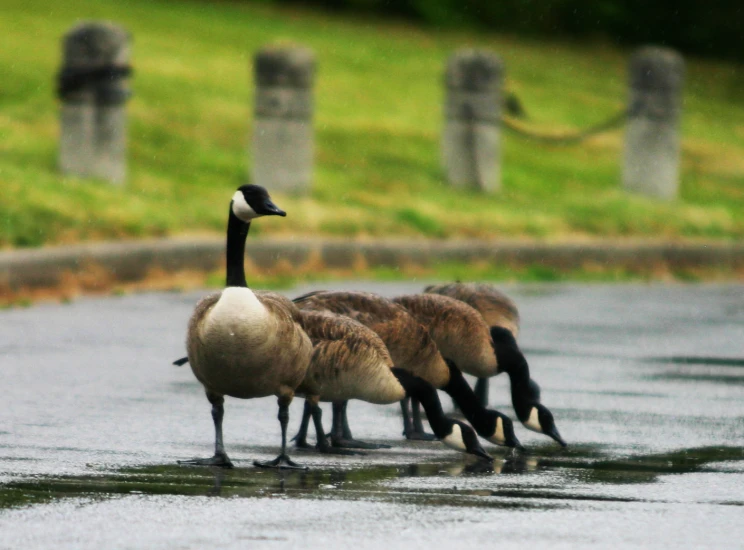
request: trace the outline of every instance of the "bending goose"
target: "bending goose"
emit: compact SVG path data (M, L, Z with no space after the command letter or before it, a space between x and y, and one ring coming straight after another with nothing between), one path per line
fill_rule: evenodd
M552 413L540 401L540 389L537 383L530 378L529 366L516 341L519 330L519 314L515 303L492 285L483 283L451 283L449 284L431 285L425 288L424 292L433 295L442 295L464 302L479 313L489 328L495 351L498 370L495 374L506 372L510 379L512 403L518 418L526 428L549 436L563 446L567 445L557 430ZM475 389L480 403L486 406L488 399L488 378L474 373L479 379Z
M317 446L321 452L335 452L328 443L322 424L322 412L317 402L359 399L377 404L387 404L399 401L411 394L422 402L435 435L446 445L459 451L471 453L488 460L493 460L482 448L473 429L465 423L447 418L444 414L435 389L424 380L400 368L396 368L385 344L372 330L347 317L325 312L301 311L300 324L311 339L313 346L312 358L304 379L295 392L306 397L305 410L312 416L317 436ZM297 439L299 447L303 445L307 428L307 413Z
M493 443L513 447L521 446L515 436L511 420L503 414L479 406L471 389L458 369L445 361L425 327L410 315L404 308L381 296L363 292L344 292L320 291L306 294L293 300L302 310L325 311L347 316L368 327L380 337L386 346L396 366L424 379L434 387L447 392L460 407L478 434ZM334 420L331 440L335 446L356 446L356 442L345 441L351 438L345 413L345 403L335 402L334 407ZM408 439L423 439L420 417L411 421L405 401L401 403L404 420L404 433Z
M511 299L496 289L493 285L482 283L458 283L431 285L424 289L425 293L444 295L464 302L479 312L489 327L499 326L508 330L517 338L519 331L520 319L518 309ZM475 392L483 406L487 406L488 398L488 378L480 376L475 388Z
M299 324L299 311L286 297L270 292L254 292L247 287L244 268L245 242L252 220L260 216L287 215L273 203L265 189L255 185L244 185L235 192L230 205L227 229L226 258L227 264L226 289L203 298L197 305L188 325L187 342L188 361L195 376L204 387L212 409L215 432L215 454L212 458L181 461L187 464L200 465L233 466L224 449L222 429L224 395L245 399L277 395L282 436L281 451L276 459L266 462L254 462L257 466L299 468L286 454L286 432L289 415L288 408L297 387L304 379L312 353L312 343ZM175 364L183 364L187 360L181 359Z

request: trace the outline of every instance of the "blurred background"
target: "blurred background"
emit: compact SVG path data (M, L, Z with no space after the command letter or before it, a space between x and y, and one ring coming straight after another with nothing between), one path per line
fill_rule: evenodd
M314 236L366 240L384 237L442 239L518 239L571 242L610 238L735 241L744 235L744 77L740 39L743 16L738 2L690 3L590 0L537 1L371 0L282 1L72 0L63 2L2 0L0 19L0 187L0 246L5 249L149 237L222 235L227 203L236 186L255 180L257 95L254 76L256 53L267 48L307 48L313 60L309 122L312 134L310 180L303 190L270 190L289 217L253 225L260 235L281 238ZM65 35L85 21L109 21L128 33L128 60L124 158L127 175L115 184L60 168L61 113L65 104L59 92ZM675 196L660 198L624 189L625 114L630 104L630 63L639 48L650 45L674 49L683 58L678 119L680 151ZM497 186L485 190L477 185L452 185L442 155L447 95L445 72L452 55L466 47L495 55L500 62ZM520 278L555 276L522 272ZM494 269L485 265L478 273L487 277Z

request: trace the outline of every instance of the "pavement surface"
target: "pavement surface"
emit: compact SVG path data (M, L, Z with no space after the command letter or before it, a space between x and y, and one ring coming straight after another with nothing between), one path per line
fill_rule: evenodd
M188 367L175 368L169 363L184 354L185 324L201 293L146 293L0 311L0 365L4 406L0 415L0 548L305 548L313 546L373 548L681 548L741 548L744 532L744 285L723 285L519 285L502 287L518 303L523 321L520 342L568 448L561 449L549 439L516 427L527 452L517 455L489 445L493 465L454 452L437 443L402 441L399 407L353 402L348 410L356 437L392 444L393 448L350 457L293 451L293 458L310 466L308 472L275 472L253 468L252 460L274 457L280 437L274 399L226 400L225 445L237 467L232 470L178 466L176 460L212 454L213 432L208 403ZM357 281L332 285L393 295L419 291L426 282L386 284ZM506 379L496 378L491 385L491 405L512 416ZM290 426L296 428L303 401L292 404ZM312 289L304 286L287 292L291 297Z

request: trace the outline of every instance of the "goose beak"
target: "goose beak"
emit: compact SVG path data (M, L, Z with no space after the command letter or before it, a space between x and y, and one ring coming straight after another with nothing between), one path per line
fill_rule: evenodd
M517 436L513 436L507 440L505 444L508 447L510 447L524 452L525 448L521 443L516 437Z
M479 444L476 448L472 449L469 450L469 453L478 456L478 457L488 461L493 461L493 457L486 452Z
M262 214L267 215L275 215L283 217L286 217L286 212L281 209L277 206L267 197L263 205L263 210Z
M568 445L563 439L560 435L557 429L557 428L554 427L548 431L543 432L560 444L564 448L568 446Z

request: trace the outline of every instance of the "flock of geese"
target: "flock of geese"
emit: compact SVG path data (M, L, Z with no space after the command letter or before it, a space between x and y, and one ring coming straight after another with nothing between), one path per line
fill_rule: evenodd
M423 292L390 299L367 292L317 291L291 300L274 292L250 290L247 285L244 264L246 238L253 219L263 216L287 216L274 204L263 186L243 185L233 194L229 211L226 248L226 289L201 299L189 320L186 343L188 356L174 362L177 366L188 362L211 404L215 433L215 454L210 458L179 461L184 464L232 467L223 442L224 396L246 399L277 395L282 450L274 460L253 463L261 467L304 468L291 460L287 453L288 407L296 394L305 397L304 416L295 440L297 447L308 447L307 430L312 418L320 452L347 454L353 449L383 447L353 439L347 417L347 400L358 399L379 405L400 402L407 439L437 439L453 449L491 460L477 436L496 444L521 449L510 417L487 407L488 379L504 371L509 376L513 409L525 428L547 435L565 447L550 411L540 403L540 387L530 378L529 367L516 342L520 317L512 301L489 285L456 283L430 286ZM469 423L445 416L436 390L448 393ZM323 427L320 401L334 403L330 442ZM466 382L463 372L479 378L474 391ZM420 408L424 410L433 435L425 433Z

